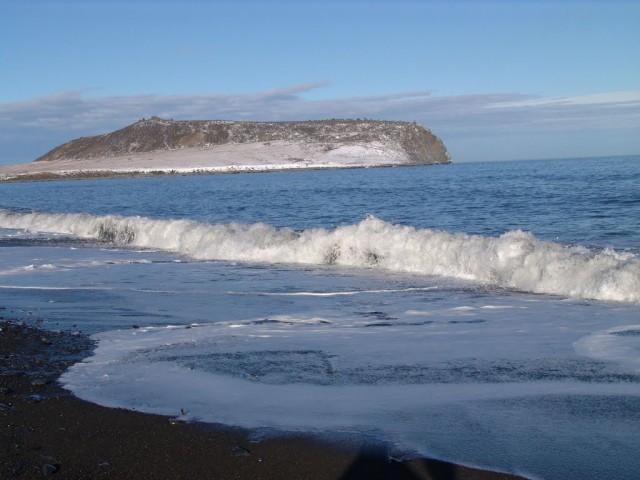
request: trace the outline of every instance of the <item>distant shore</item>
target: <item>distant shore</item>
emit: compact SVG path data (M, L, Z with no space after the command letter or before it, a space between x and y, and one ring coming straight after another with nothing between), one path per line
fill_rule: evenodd
M302 166L296 165L262 166L232 166L224 168L171 169L122 170L94 170L74 171L21 173L14 175L0 175L0 183L37 182L72 180L106 179L121 178L143 178L167 176L184 176L217 175L245 173L259 173L283 171L316 170L374 168L388 168L402 166L393 164L382 164L373 166Z
M30 163L0 167L0 181L37 181L79 178L102 178L157 175L178 175L272 171L277 170L352 168L409 165L426 165L451 163L451 158L442 141L425 128L413 123L385 121L337 120L294 122L172 121L154 117L148 120L143 120L111 133L72 140L57 147Z
M428 459L397 460L390 458L381 447L375 448L360 444L332 445L302 436L277 438L253 442L245 430L193 423L184 423L166 417L103 407L80 400L59 386L57 379L64 370L90 352L92 341L84 335L40 330L26 325L0 319L0 415L3 425L0 435L0 478L40 479L44 476L68 479L109 478L148 479L268 479L306 478L311 479L353 479L514 480L522 477L486 471Z

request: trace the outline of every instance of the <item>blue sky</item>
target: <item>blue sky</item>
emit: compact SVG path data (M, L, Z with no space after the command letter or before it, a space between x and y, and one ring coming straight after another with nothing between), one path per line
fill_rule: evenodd
M90 0L0 0L0 165L27 162L63 142L82 136L108 132L152 115L180 119L289 120L342 117L418 121L442 138L456 161L472 161L607 155L640 153L640 1L497 1L324 0L320 1Z

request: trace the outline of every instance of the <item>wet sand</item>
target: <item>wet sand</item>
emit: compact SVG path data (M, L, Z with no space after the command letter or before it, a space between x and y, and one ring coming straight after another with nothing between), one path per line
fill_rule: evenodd
M390 458L384 448L350 442L346 445L335 445L304 437L290 437L252 441L249 432L222 426L178 422L167 417L103 407L80 400L61 388L57 381L62 371L91 352L92 342L85 335L45 331L23 324L11 323L0 318L0 471L0 479L39 479L45 477L65 479L384 479L481 480L517 479L522 477L480 470L428 459L397 460Z

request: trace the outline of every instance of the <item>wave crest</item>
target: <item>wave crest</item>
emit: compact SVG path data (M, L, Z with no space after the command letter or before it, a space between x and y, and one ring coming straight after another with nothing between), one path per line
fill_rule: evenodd
M610 249L595 250L580 246L569 246L538 239L530 233L517 230L495 237L456 233L391 224L371 216L356 224L343 226L330 230L316 228L297 232L288 228L281 229L265 224L207 224L186 220L156 220L143 217L95 216L84 214L23 213L0 209L0 227L66 234L126 245L172 251L200 260L218 260L265 263L336 265L459 278L526 292L552 294L578 298L606 300L640 303L640 258L636 255Z

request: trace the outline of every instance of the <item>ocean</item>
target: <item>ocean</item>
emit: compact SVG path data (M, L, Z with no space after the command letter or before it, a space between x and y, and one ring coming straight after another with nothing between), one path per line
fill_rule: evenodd
M251 429L254 439L303 432L340 442L359 437L387 445L390 457L421 455L544 479L639 479L640 473L640 156L440 165L407 167L88 180L0 184L0 314L56 330L91 333L98 342L94 355L71 368L60 381L78 397L104 405Z

